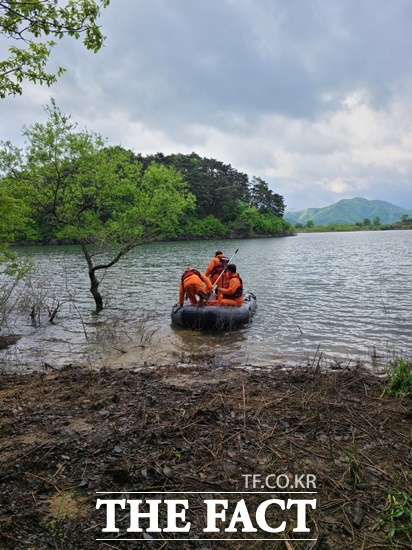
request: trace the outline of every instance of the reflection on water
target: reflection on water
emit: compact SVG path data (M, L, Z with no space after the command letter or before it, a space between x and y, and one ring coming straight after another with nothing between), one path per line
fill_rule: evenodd
M7 368L15 367L40 369L45 363L55 367L71 363L135 366L210 359L213 355L217 363L267 365L322 356L346 365L350 361L376 359L386 361L394 355L411 355L412 347L412 231L392 231L388 232L370 232L303 234L291 238L205 241L151 244L140 247L106 273L101 288L108 305L99 316L94 316L85 262L77 247L29 247L18 251L35 262L35 281L46 288L49 296L64 302L54 324L43 323L35 329L28 318L17 320L14 331L23 335L18 344L0 352L0 364ZM258 299L258 309L251 324L236 331L216 334L192 332L170 324L170 311L177 298L177 290L182 270L189 265L204 270L217 249L230 256L239 247L239 251L234 260L243 279L245 288L254 292Z

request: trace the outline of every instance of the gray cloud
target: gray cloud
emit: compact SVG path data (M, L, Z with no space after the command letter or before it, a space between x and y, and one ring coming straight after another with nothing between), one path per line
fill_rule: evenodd
M305 0L210 0L203 2L188 0L116 0L104 12L101 23L108 40L97 56L84 50L81 44L65 41L56 46L51 63L67 67L68 73L51 89L28 85L23 98L10 98L0 103L0 139L17 139L23 124L30 124L44 117L42 108L53 94L60 108L83 126L107 136L110 143L119 143L144 154L160 151L188 153L192 151L230 163L239 170L263 177L275 191L281 193L289 207L323 206L342 198L360 196L386 200L412 208L412 117L409 113L412 89L412 33L412 5L409 0L386 1L382 0Z

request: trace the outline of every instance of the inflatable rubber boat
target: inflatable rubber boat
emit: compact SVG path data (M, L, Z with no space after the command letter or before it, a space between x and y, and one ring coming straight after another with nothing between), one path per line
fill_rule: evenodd
M249 323L257 305L257 300L255 295L251 292L246 292L244 295L242 306L218 306L217 300L210 300L206 305L193 306L188 301L182 306L175 304L172 309L171 316L172 323L188 328L195 329L225 329L235 327Z

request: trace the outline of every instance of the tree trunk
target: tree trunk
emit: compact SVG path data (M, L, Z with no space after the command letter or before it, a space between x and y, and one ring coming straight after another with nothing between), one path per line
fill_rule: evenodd
M101 295L98 289L99 283L99 282L95 274L95 270L91 269L90 271L89 269L89 276L91 283L90 291L92 294L95 301L97 311L103 309L103 300Z
M88 250L86 241L80 239L80 244L88 265L88 272L91 283L90 291L92 294L96 304L96 309L99 310L103 309L103 299L98 289L99 285L99 281L96 276L96 270L106 270L118 262L120 258L137 245L138 244L134 241L127 243L120 249L112 260L104 264L93 265L92 257Z
M95 301L97 311L103 309L103 300L101 295L98 289L99 285L99 282L96 276L96 268L93 264L92 258L90 254L84 241L80 241L81 247L87 262L88 266L88 272L89 278L91 283L90 290Z

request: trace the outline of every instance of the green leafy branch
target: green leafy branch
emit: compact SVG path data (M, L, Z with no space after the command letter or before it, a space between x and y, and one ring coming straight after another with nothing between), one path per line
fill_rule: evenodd
M82 36L84 46L95 53L99 51L104 42L105 38L96 22L101 13L101 9L109 6L110 0L83 0L79 1L69 0L64 6L57 0L39 0L31 2L20 1L6 2L0 2L0 33L9 39L22 43L22 46L11 45L8 51L10 56L0 61L0 98L4 98L8 95L22 94L22 84L25 80L50 86L66 71L62 66L54 72L47 72L46 67L53 48L56 44L55 40L41 41L42 36L49 36L59 40L66 36L78 39Z

